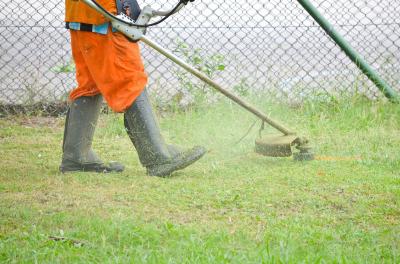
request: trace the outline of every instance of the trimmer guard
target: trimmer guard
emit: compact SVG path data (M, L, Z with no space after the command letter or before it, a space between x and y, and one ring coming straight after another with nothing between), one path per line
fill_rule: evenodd
M292 147L295 143L298 138L296 135L274 135L272 136L264 136L260 138L256 139L255 145L255 149L256 153L266 156L275 157L288 157L292 156Z

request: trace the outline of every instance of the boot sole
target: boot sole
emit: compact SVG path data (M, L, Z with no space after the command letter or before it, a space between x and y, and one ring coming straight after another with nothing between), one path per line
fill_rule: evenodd
M173 172L184 169L185 168L197 161L206 153L205 149L201 147L198 147L193 149L188 153L177 158L178 160L174 162L163 164L156 166L147 169L147 174L150 176L166 177L170 176Z
M69 162L71 164L65 165L61 165L59 169L61 173L78 172L89 172L104 173L119 172L123 172L125 168L124 165L121 164L117 162L110 162L112 163L106 165L102 164L76 164Z

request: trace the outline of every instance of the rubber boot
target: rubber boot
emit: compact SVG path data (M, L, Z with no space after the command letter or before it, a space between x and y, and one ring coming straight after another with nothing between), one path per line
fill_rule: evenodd
M64 133L63 146L63 153L62 162L60 166L60 171L64 173L66 172L79 171L88 171L105 173L114 171L119 172L124 171L124 165L117 163L110 163L109 165L105 165L92 149L92 142L102 103L102 95L95 95L97 96L85 97L81 97L75 100L70 106L67 114Z
M183 169L192 164L203 156L206 152L204 148L198 146L186 151L182 151L178 148L172 145L167 145L162 136L154 114L146 91L143 91L139 97L135 101L126 111L124 117L125 128L133 144L136 149L141 163L147 170L147 174L151 176L158 176L162 177L169 176L172 172Z

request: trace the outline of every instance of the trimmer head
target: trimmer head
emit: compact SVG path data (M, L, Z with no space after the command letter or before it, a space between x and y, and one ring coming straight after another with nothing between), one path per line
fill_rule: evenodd
M266 156L275 157L288 157L292 156L292 147L294 146L301 151L294 155L296 161L304 161L313 160L314 156L311 152L311 148L307 145L308 141L299 137L295 135L276 135L274 136L264 136L256 140L255 145L255 149L256 153Z

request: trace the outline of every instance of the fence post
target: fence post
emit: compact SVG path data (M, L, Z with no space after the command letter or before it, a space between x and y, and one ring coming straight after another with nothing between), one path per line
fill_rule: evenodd
M314 19L324 30L341 48L345 53L357 66L378 88L391 102L399 103L400 99L397 94L379 75L363 58L358 52L351 47L351 46L329 22L318 10L309 0L297 0L300 4Z

